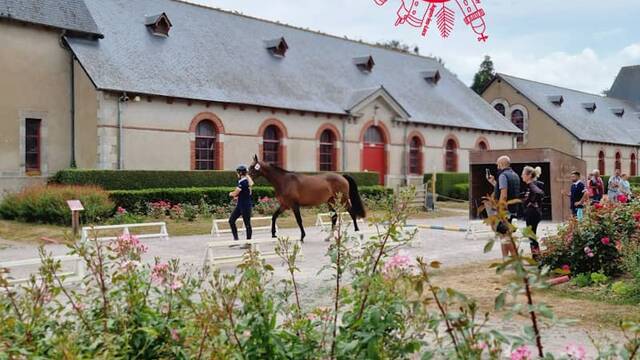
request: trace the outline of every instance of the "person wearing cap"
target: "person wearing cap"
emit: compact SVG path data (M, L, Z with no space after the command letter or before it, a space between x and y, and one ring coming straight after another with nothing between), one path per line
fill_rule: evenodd
M237 186L235 190L229 193L230 197L237 200L237 204L229 219L229 224L234 240L239 240L236 222L241 215L245 226L247 240L250 240L252 236L251 217L252 210L251 189L253 182L247 173L248 171L246 166L241 165L236 168L237 177L239 178ZM246 245L242 248L248 248L250 245Z

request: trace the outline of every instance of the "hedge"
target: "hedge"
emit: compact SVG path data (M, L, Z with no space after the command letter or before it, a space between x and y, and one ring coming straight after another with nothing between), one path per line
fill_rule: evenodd
M469 198L469 189L470 187L468 183L459 183L461 184L456 184L453 186L452 193L452 198L463 200L468 200Z
M228 193L233 191L234 187L208 187L206 188L176 188L132 190L120 190L110 191L110 198L118 206L128 209L133 209L142 204L152 202L163 200L171 203L190 204L196 205L200 203L203 198L206 203L213 205L221 205L228 204L230 200ZM362 186L358 188L362 197L379 198L393 193L393 190L379 186ZM254 200L264 197L274 197L275 193L273 187L257 186L253 187Z
M444 172L442 173L436 173L436 192L440 195L451 198L458 199L466 200L468 197L468 190L463 198L460 199L461 189L456 189L456 185L463 184L468 184L469 174L467 173L460 173ZM424 174L424 182L426 183L432 178L432 174Z
M81 185L96 185L108 190L140 190L144 189L208 187L235 186L237 179L234 171L166 171L144 170L90 170L68 169L59 171L51 178L50 183ZM345 172L353 177L359 186L373 186L379 184L378 174L370 172ZM268 185L265 179L261 177L256 179L256 185Z

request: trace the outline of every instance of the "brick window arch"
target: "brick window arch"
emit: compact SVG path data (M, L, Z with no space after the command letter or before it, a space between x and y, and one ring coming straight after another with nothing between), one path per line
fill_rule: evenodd
M457 153L458 145L455 139L450 138L446 141L445 148L445 172L458 172L458 155Z
M494 105L494 109L499 112L502 116L505 116L506 112L506 110L505 105L501 103L498 103Z
M338 151L337 146L339 139L339 133L336 127L331 124L325 124L319 128L316 134L316 140L318 141L317 156L318 171L338 171Z
M605 155L604 151L599 151L598 156L598 169L601 175L605 175L605 170L606 166L605 159Z
M204 112L198 114L192 119L189 130L191 134L191 170L219 170L223 169L223 141L224 127L221 120L215 114L208 112Z
M515 109L511 114L511 122L517 127L524 132L525 128L525 121L524 112L519 109ZM524 140L524 133L523 135L522 133L517 135L517 142L521 144Z
M195 155L196 167L195 165L196 170L213 170L218 168L216 163L217 141L217 132L215 126L211 120L201 120L196 127L195 148L196 153Z
M475 149L481 151L488 150L490 149L488 140L485 137L481 136L481 138L480 136L476 142L476 144Z
M622 165L621 160L621 154L620 152L616 152L615 155L615 167L613 167L617 170L621 170Z
M287 151L286 140L288 137L287 129L279 119L271 118L264 121L261 125L258 131L258 135L260 139L259 151L263 161L286 169L287 159L286 160Z
M630 176L637 176L637 162L636 155L635 153L631 153L630 158Z
M413 175L423 175L423 168L422 164L423 160L422 151L423 143L419 136L412 136L409 145L409 173Z

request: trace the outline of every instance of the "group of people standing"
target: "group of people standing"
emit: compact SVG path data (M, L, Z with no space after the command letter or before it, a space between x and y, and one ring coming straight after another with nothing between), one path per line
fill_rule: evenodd
M522 205L525 222L527 227L531 227L533 234L537 234L537 229L542 217L542 202L545 195L543 189L545 184L539 180L543 170L539 167L524 166L520 177L511 167L511 159L507 156L501 156L496 163L498 170L496 177L490 174L488 169L486 175L487 179L494 187L494 196L496 200L507 202L514 199L521 199L521 203L513 203L506 206L509 213L509 223L518 216L519 208ZM510 254L515 255L517 251L509 241L502 241L502 253L506 256ZM530 243L532 255L536 260L540 253L539 243L536 238L530 237ZM506 224L498 223L496 229L499 233L506 234L507 232ZM524 191L521 191L521 183L525 184Z
M632 193L628 174L621 174L621 169L616 169L614 175L609 178L607 190L607 197L610 202L620 202L621 200L631 198ZM588 181L588 195L592 203L600 202L604 197L605 190L604 187L604 182L600 176L600 172L596 168L590 175Z

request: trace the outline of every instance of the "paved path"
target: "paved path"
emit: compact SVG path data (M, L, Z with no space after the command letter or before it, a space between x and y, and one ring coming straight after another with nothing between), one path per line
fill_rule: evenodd
M487 237L474 240L467 240L462 232L435 230L420 230L420 240L406 249L412 256L422 256L429 260L438 260L445 266L453 266L473 262L486 261L500 258L500 246L495 246L491 252L484 254L483 250ZM332 283L329 282L330 276L329 272L320 272L321 267L329 263L326 253L328 244L323 240L327 235L318 227L307 228L307 237L303 247L303 257L299 264L301 272L296 275L303 297L308 300L308 307L329 305L331 297ZM156 256L164 260L179 258L182 264L197 270L203 263L207 242L212 240L210 234L201 236L190 236L172 237L169 241L157 240L148 240L149 250L145 260L150 261ZM584 333L581 329L557 327L544 333L545 341L551 349L562 350L567 341L584 345L592 351ZM0 241L0 261L15 260L37 257L37 249L35 245L4 241ZM411 220L409 224L422 224L465 227L468 221L464 215L451 217L425 220ZM61 245L47 245L46 250L56 255L66 254L66 248ZM279 235L289 236L296 239L299 235L299 229L281 229ZM274 277L275 281L287 276L282 266L276 266ZM542 223L538 229L543 236L549 229L555 228L556 224ZM220 254L241 254L243 250L222 248ZM513 323L501 323L506 330L518 327ZM255 234L253 238L267 238L268 234L264 232ZM230 240L230 236L226 235L214 240ZM268 261L275 265L279 265L281 261L275 259ZM229 265L222 269L230 270L234 267Z

